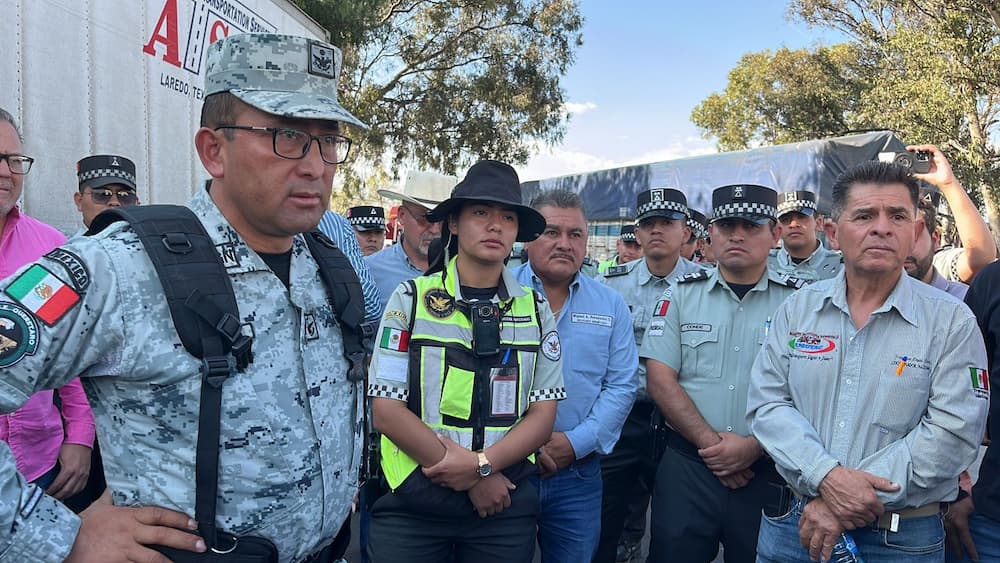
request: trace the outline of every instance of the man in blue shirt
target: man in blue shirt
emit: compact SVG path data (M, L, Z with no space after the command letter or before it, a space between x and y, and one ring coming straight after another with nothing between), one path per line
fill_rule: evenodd
M365 303L366 321L377 323L381 315L381 309L377 285L369 269L366 264L352 226L346 218L328 209L321 218L318 229L336 244L346 255L357 274L361 283Z
M573 352L563 356L563 374L566 388L573 391L559 404L553 433L537 454L539 499L538 538L544 561L574 563L590 561L596 549L600 534L602 483L599 457L612 451L634 399L637 387L638 358L628 306L617 292L579 272L586 251L587 229L582 200L572 192L557 190L543 193L531 205L547 219L542 236L526 245L529 261L514 271L519 282L543 293L549 302L555 316L560 339Z

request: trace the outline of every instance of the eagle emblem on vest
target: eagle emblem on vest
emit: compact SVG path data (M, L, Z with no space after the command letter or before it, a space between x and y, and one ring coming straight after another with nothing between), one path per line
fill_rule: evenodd
M434 316L441 319L449 317L455 310L455 302L451 295L442 289L432 289L425 294L424 299L424 303L427 310Z

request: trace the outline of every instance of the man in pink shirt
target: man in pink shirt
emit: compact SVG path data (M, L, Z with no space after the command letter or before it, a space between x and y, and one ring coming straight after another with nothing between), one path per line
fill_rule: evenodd
M54 405L53 391L43 391L32 396L27 403L13 413L0 416L0 439L8 443L16 461L17 467L27 480L34 483L56 498L64 499L81 490L87 481L90 470L91 449L95 436L94 418L79 378L57 391L61 402L61 410ZM12 115L0 108L0 278L7 278L22 266L35 260L65 242L65 237L57 230L21 212L17 205L23 186L23 176L29 172L34 159L24 155L19 133ZM6 327L0 325L0 347L19 345L4 334ZM85 271L76 275L88 275Z

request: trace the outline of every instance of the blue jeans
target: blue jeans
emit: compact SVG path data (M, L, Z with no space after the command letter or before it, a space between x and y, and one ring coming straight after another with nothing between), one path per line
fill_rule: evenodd
M980 562L1000 562L1000 522L975 511L971 516L969 522L970 531L977 550ZM954 558L949 552L947 559L948 563L966 563L972 561L965 553L961 559Z
M860 554L867 563L941 563L945 562L944 547L944 530L941 514L900 520L898 533L871 526L856 529L849 532L857 544ZM803 501L796 498L787 514L774 518L762 515L758 541L757 563L810 563L808 550L799 543L798 522L802 513Z
M538 541L541 551L543 563L572 563L589 562L593 556L599 540L602 491L600 459L596 456L582 462L576 462L546 479L532 476L532 482L536 483L539 498Z

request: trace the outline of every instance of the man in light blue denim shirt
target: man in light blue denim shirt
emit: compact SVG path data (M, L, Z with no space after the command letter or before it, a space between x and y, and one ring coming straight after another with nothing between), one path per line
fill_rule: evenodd
M568 352L563 356L563 375L569 394L559 405L553 433L536 458L540 473L537 485L539 496L538 540L544 561L572 563L591 561L599 539L602 486L599 456L612 451L634 399L637 385L638 358L627 305L620 294L579 272L586 251L587 227L582 200L572 192L557 190L543 193L531 203L547 220L542 236L526 245L529 261L513 271L519 282L545 294L554 312L561 341Z
M842 175L833 186L833 223L826 226L831 244L843 252L845 268L837 277L817 282L792 295L776 312L769 335L753 366L747 405L750 428L792 489L791 502L762 517L758 546L758 562L793 562L830 558L832 549L845 532L854 538L862 558L891 562L944 562L944 535L940 513L941 504L957 497L959 475L975 459L985 426L989 398L984 341L969 307L906 274L902 267L916 236L925 228L917 210L917 181L898 165L875 162L860 165Z

